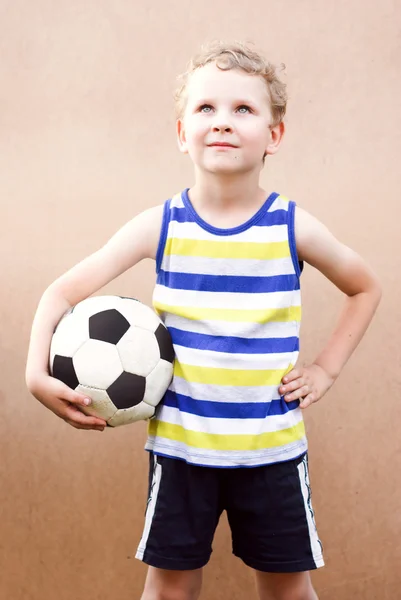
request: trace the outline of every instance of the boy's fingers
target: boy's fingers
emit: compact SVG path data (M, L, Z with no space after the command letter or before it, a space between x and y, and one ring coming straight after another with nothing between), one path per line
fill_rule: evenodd
M292 392L301 388L304 388L306 384L303 378L299 378L295 380L294 380L288 384L285 385L285 391L288 392Z
M81 394L75 393L77 392L72 392L71 399L68 400L72 403L79 405L88 406L91 404L92 400L88 397Z
M302 378L298 378L288 383L288 381L285 385L280 386L279 391L282 394L288 394L305 386L305 382Z
M79 424L69 419L65 419L65 422L69 425L77 429L82 430L100 430L100 428L92 426L81 424Z
M65 410L65 419L72 422L69 424L88 427L90 429L100 427L106 427L106 423L103 419L93 416L86 415L82 412L75 406L69 405Z
M305 385L300 385L290 393L287 393L284 398L287 401L292 401L300 399L304 399L309 395L310 391L309 387Z
M311 393L309 395L302 399L302 400L299 405L301 409L304 409L308 407L314 402L314 398Z
M91 403L91 399L84 395L76 392L67 387L66 387L61 397L65 400L75 405L85 406L89 406Z
M73 427L77 429L84 430L89 430L104 431L105 427L104 426L96 425L90 425L79 423L73 420L67 418L65 419L64 419L66 423Z
M301 377L302 373L300 369L294 368L296 369L294 369L288 373L282 378L282 382L285 384L292 381L297 378Z

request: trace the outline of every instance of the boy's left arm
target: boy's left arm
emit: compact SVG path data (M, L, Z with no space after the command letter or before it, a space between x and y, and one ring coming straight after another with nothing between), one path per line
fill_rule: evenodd
M288 402L300 399L300 407L305 408L322 397L332 385L363 336L368 327L381 298L381 288L377 278L359 255L337 240L322 223L305 211L296 206L295 215L295 233L298 258L314 266L346 295L345 305L336 328L325 346L312 364L304 367L297 366L283 377L279 391Z

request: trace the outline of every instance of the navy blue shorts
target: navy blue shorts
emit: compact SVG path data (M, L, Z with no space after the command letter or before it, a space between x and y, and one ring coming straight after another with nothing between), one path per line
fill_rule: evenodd
M312 505L308 471L307 455L285 462L258 467L233 469L206 467L188 464L180 460L150 454L149 490L144 531L135 557L156 568L175 570L188 570L201 568L208 562L212 551L212 542L221 513L226 509L232 535L232 552L255 570L278 573L308 571L323 566L322 546L317 533Z

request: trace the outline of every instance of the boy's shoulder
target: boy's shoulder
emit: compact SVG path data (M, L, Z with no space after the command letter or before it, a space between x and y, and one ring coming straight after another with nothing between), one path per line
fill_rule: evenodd
M294 207L294 222L297 244L302 245L308 243L320 244L327 236L332 236L332 235L326 225L325 225L309 212L297 203Z
M138 214L133 220L135 222L135 229L141 228L141 233L144 238L148 248L148 257L155 259L159 242L160 233L162 228L163 214L165 203L163 203L149 208Z
M326 225L306 210L297 206L295 210L294 225L297 252L299 260L302 260L316 268L341 289L341 284L350 277L352 271L351 266L354 264L356 255L352 250L339 240L333 234Z
M104 248L112 253L116 253L122 256L123 263L137 262L138 259L149 258L155 259L157 251L162 224L164 204L160 204L140 211L127 222L109 239Z

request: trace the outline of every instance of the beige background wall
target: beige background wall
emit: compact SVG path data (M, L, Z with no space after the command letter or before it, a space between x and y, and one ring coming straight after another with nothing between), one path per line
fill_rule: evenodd
M24 388L24 366L31 322L40 294L55 277L94 250L133 215L193 183L190 163L176 150L172 98L175 77L201 43L212 38L251 39L274 60L286 63L290 98L285 142L279 154L268 162L261 181L268 191L279 190L324 221L338 236L368 259L383 281L384 297L375 323L331 392L305 414L310 442L311 474L319 532L324 543L327 567L312 576L322 600L394 600L401 597L400 422L400 190L398 166L400 158L400 5L392 0L319 2L312 0L258 1L227 0L131 2L123 0L0 1L0 286L0 516L0 597L9 600L126 600L139 598L146 568L133 558L142 529L146 489L147 457L143 450L145 424L102 433L76 431L44 409ZM341 295L309 267L302 277L304 304L303 346L305 360L312 359L328 334L341 307ZM218 529L212 561L206 571L203 600L249 599L252 574L231 553L228 529L224 518ZM154 276L154 265L146 261L104 289L150 302Z

